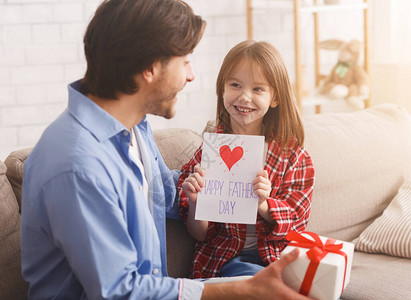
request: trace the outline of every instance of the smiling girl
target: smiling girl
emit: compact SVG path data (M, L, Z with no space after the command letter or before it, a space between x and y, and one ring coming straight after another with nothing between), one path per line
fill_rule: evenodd
M249 135L265 135L265 148L266 156L264 168L257 173L253 185L254 193L259 199L256 225L219 223L194 219L198 192L203 188L205 171L199 166L202 154L202 146L198 149L191 160L183 166L178 184L180 199L179 203L181 216L185 220L188 232L197 240L191 276L195 278L226 277L245 275L253 275L265 266L279 258L281 252L287 244L285 237L290 230L301 232L305 229L309 218L314 182L314 170L311 159L303 147L304 139L304 131L302 121L297 109L285 65L278 51L269 43L248 40L240 43L230 50L223 62L217 80L217 104L216 133L223 133Z

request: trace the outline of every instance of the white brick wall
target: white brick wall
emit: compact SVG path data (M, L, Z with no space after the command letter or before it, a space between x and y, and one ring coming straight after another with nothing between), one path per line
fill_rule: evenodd
M13 150L34 145L47 125L51 122L65 109L67 101L67 84L83 76L85 69L85 64L82 52L82 37L88 22L100 0L0 0L0 159L2 160Z
M47 125L63 111L67 102L67 84L83 76L85 69L82 39L86 27L100 0L0 0L0 159L2 160L13 150L34 145ZM220 65L227 51L233 46L246 38L246 27L245 0L187 0L197 14L201 14L208 23L204 37L192 56L192 62L196 76L195 81L187 84L186 89L181 93L176 107L177 113L175 119L167 120L153 116L149 117L154 129L174 127L188 127L201 132L207 120L215 118L216 99L215 94L215 82ZM264 11L255 14L255 38L269 40L282 52L289 69L291 78L294 78L293 21L292 11ZM302 23L307 31L304 35L304 62L308 65L307 70L312 66L311 31L311 19L305 18ZM346 30L346 26L342 26L340 31ZM308 79L313 76L307 72Z

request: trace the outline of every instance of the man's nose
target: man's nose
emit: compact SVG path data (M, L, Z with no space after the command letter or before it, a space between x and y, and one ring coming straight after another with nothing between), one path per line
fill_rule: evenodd
M195 76L193 68L191 64L191 62L187 67L186 81L189 82L193 81L195 78Z

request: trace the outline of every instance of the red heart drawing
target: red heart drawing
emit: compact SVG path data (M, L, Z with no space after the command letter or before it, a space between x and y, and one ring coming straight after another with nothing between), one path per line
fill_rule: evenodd
M243 148L239 146L235 147L232 151L228 145L224 145L220 147L219 152L222 159L227 166L230 171L231 167L238 161L242 158L243 154Z

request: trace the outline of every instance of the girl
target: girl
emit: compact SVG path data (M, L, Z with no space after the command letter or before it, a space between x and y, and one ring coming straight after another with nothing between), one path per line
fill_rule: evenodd
M194 219L197 195L203 186L204 171L200 166L202 152L201 147L195 152L194 156L182 169L178 184L180 197L179 206L181 215L185 221L188 231L197 241L191 277L200 278L253 275L265 266L278 259L287 242L285 237L290 230L303 231L306 227L309 218L314 182L314 171L311 159L303 147L304 131L301 118L296 107L285 65L278 51L270 43L247 40L236 45L225 57L217 79L217 102L216 132L246 135L265 135L266 158L264 169L258 172L253 183L254 194L259 197L257 221L255 225L217 223Z

